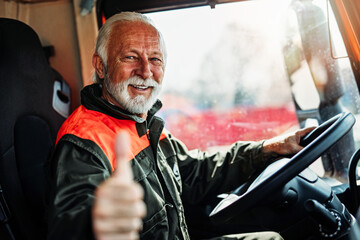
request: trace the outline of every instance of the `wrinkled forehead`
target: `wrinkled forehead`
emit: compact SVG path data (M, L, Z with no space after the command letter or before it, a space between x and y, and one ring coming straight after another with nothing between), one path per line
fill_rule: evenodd
M111 31L109 41L110 45L126 45L137 44L148 45L154 47L158 47L160 51L162 51L161 40L160 34L155 27L149 24L142 22L138 21L134 22L125 21L121 22L115 23Z

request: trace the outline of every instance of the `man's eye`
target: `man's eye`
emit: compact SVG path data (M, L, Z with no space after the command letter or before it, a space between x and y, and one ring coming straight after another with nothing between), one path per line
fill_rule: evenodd
M162 59L158 58L150 58L150 61L156 64L162 64Z
M130 62L136 61L138 59L134 56L127 56L123 58L123 61Z

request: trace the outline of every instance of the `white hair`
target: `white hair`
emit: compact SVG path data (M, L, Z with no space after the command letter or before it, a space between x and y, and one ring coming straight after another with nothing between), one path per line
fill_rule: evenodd
M95 52L100 56L104 64L105 69L107 72L107 62L108 44L110 35L116 23L127 22L142 22L151 26L157 31L159 37L160 47L164 57L164 63L166 63L166 49L164 40L161 33L155 26L152 20L148 17L142 14L135 12L123 12L116 14L111 17L105 21L104 25L101 27L99 31L95 48ZM93 77L93 81L99 83L102 81L99 77L95 70Z

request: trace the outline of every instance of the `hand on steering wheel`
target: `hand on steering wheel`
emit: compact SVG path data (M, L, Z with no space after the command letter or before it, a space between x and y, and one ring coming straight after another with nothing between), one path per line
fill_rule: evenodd
M342 113L328 120L302 138L300 144L305 147L288 161L275 162L276 166L275 171L271 171L263 176L261 180L252 185L245 193L238 195L236 190L226 198L219 203L210 214L211 220L215 223L222 223L227 221L248 209L252 208L271 193L283 186L312 163L327 150L341 139L345 135L350 131L355 122L355 117L350 113ZM263 173L267 170L265 169Z

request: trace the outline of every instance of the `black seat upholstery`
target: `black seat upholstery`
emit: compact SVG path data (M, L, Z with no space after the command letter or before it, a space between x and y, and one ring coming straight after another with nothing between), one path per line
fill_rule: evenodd
M0 110L1 116L0 133L0 185L2 189L0 193L0 222L8 222L15 239L44 239L46 232L44 205L45 183L44 165L55 141L57 131L69 112L70 101L69 94L69 87L61 77L49 65L38 37L36 33L27 25L16 20L0 18ZM9 234L8 230L4 231L4 224L0 224L0 239L13 239ZM7 212L6 202L9 210Z

